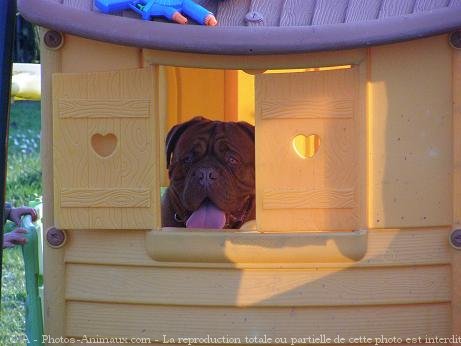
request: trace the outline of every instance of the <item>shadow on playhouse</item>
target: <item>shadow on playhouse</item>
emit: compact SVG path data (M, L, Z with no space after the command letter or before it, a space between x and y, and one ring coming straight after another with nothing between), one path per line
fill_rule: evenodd
M99 13L91 0L18 0L22 16L41 26L42 98L43 223L48 241L44 245L44 333L52 338L126 338L126 343L142 340L175 343L319 343L307 337L317 336L328 344L424 342L461 335L461 24L461 1L416 0L338 1L250 0L196 1L215 14L219 26L183 25L157 20L143 21L130 9L110 14ZM256 179L257 211L256 230L215 231L162 228L160 220L160 189L168 184L164 154L164 138L169 128L198 114L214 119L251 121L256 126Z

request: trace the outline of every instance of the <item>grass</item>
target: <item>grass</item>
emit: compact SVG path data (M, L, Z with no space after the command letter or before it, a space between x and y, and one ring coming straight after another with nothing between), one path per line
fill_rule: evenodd
M6 200L10 202L15 206L27 205L29 201L41 196L40 138L40 102L17 101L12 107L10 117ZM4 250L3 259L0 323L0 345L4 346L13 345L26 345L22 342L25 332L25 310L24 306L26 298L23 261L20 247ZM11 230L14 226L8 222L6 231Z
M40 103L23 101L14 103L11 111L10 120L9 145L8 152L8 164L6 200L16 206L25 205L31 200L35 199L41 195L41 185L40 148Z

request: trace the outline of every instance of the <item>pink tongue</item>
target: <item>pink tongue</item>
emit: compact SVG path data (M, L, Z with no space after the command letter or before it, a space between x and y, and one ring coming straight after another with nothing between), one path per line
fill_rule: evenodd
M186 222L186 228L207 228L222 229L225 225L226 221L226 217L224 212L218 208L211 202L206 202L201 205L199 209L192 213Z

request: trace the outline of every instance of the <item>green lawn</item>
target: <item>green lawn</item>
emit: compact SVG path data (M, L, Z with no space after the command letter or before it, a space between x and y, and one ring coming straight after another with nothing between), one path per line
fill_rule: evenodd
M7 183L6 200L10 202L15 206L27 205L29 201L41 196L40 138L40 102L17 101L12 107L10 117ZM24 275L24 268L22 259L21 248L17 248L4 250L3 261L1 309L0 318L0 345L4 346L11 345L24 345L25 343L14 340L21 340L25 333L24 310L24 305L26 297ZM11 230L13 225L7 224L7 230Z

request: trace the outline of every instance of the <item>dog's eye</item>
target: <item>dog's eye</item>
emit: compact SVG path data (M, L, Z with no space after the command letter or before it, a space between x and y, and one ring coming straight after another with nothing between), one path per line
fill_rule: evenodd
M190 153L183 158L183 163L187 164L191 164L192 163L194 159L194 154L192 153Z
M235 165L239 163L239 159L234 155L228 153L227 155L226 153L226 162L232 165Z

